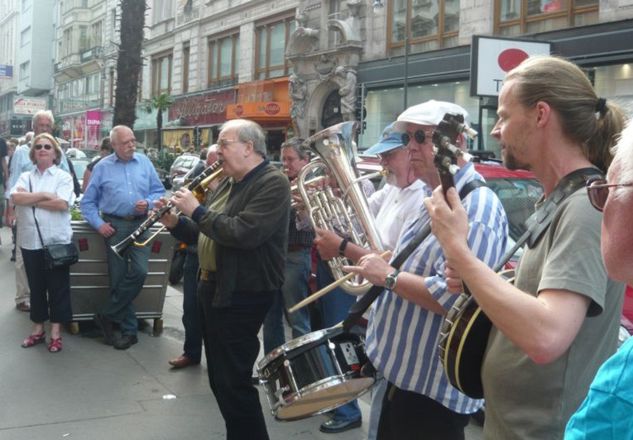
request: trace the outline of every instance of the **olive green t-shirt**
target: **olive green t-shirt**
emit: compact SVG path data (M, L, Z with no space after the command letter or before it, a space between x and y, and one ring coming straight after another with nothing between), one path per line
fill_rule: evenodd
M486 403L485 438L507 440L518 439L551 440L562 439L567 421L583 400L598 368L616 349L620 314L622 306L624 285L608 280L600 251L601 214L590 206L585 188L581 188L565 200L558 209L550 226L533 249L526 248L517 269L515 285L524 292L535 296L544 289L565 289L591 298L589 310L578 334L567 351L555 361L546 365L538 365L493 326L482 368L482 378Z
M198 240L198 247L199 265L201 269L216 273L217 267L216 263L215 242L210 237L200 232ZM227 185L226 190L215 198L208 206L208 210L221 211L224 209L230 193L231 185Z

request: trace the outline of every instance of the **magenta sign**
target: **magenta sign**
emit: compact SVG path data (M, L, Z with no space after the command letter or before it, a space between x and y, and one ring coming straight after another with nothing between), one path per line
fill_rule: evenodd
M182 118L185 125L193 126L196 125L217 124L225 122L226 118L226 106L230 104L234 104L236 99L236 93L235 89L218 92L214 92L193 96L184 97L175 99L174 103L169 107L169 120L174 120Z

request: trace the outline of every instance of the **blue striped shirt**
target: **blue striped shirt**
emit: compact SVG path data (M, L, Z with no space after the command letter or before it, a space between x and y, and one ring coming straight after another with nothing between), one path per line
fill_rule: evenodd
M473 413L483 405L483 401L469 398L450 385L444 373L438 354L439 335L444 318L402 298L387 289L377 300L371 309L366 340L367 353L374 366L392 383L401 389L422 394L435 400L455 412L465 414ZM468 213L469 223L468 244L477 257L490 266L494 266L501 258L506 248L507 230L507 218L498 197L488 187L481 187L472 191L463 202ZM442 250L437 240L431 234L402 265L401 270L422 276L426 287L433 298L447 310L452 306L458 296L448 292L444 276L445 262ZM395 254L405 247L422 226L429 220L427 211L423 207L420 216L407 226L399 241ZM458 191L468 182L478 179L483 180L471 164L467 164L455 176L455 186Z

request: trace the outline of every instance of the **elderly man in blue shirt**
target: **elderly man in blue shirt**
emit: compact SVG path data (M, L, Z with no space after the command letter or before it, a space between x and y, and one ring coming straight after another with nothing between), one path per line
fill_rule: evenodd
M138 342L137 333L138 327L134 308L132 303L142 288L148 270L149 248L132 246L124 252L122 259L111 250L110 246L118 243L133 233L147 217L148 212L165 191L152 163L146 156L135 153L135 139L133 131L128 127L120 125L114 127L110 133L111 145L115 153L103 158L94 168L91 179L80 205L83 216L94 229L105 238L108 251L108 265L110 281L110 299L101 313L95 316L95 320L104 332L104 344L112 345L117 349L126 349ZM119 323L122 335L118 338L113 331L113 323Z

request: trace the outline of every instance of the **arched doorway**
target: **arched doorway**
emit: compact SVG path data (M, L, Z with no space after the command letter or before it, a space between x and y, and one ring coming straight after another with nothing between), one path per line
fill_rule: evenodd
M324 129L344 121L340 110L340 95L338 94L338 90L334 90L326 97L323 107L321 120Z

